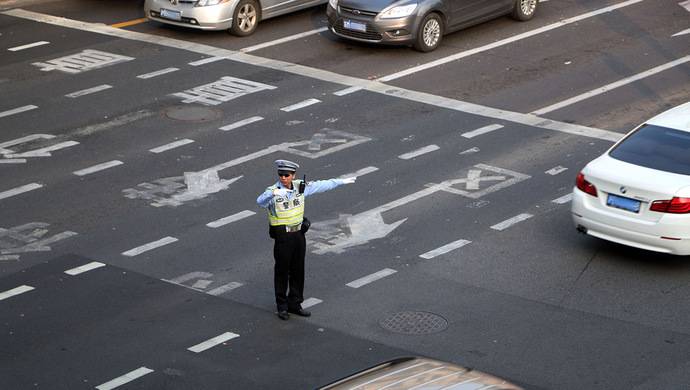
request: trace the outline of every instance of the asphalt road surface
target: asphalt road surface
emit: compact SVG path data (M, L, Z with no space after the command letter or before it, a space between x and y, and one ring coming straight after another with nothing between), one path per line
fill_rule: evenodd
M380 47L339 40L326 30L325 5L263 22L253 36L238 39L223 32L199 32L143 21L142 1L0 0L0 377L6 389L126 388L130 389L315 388L381 361L404 355L423 355L483 370L533 389L690 389L690 259L632 249L578 234L570 218L570 196L577 171L641 121L690 98L690 3L673 0L542 0L536 18L523 24L504 17L445 37L439 50L425 55L404 47ZM272 283L272 246L264 210L256 207L256 196L276 180L274 159L296 160L308 180L357 176L357 183L309 198L306 215L314 222L308 234L306 305L314 315L282 322L276 317Z

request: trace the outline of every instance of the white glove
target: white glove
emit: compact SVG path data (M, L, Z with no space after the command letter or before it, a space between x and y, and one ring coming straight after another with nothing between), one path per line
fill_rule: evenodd
M345 184L351 184L355 183L357 177L348 177L350 178L346 178L342 179L342 183Z
M276 196L282 197L286 197L289 191L290 190L288 190L284 188L277 188L273 190L273 195Z

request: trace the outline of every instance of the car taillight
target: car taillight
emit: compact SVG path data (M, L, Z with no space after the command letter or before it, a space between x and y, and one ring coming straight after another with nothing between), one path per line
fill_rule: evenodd
M690 198L673 197L671 200L657 200L652 202L650 209L652 211L667 213L681 214L690 213Z
M586 193L595 197L597 197L597 191L595 186L590 183L586 180L585 179L584 175L581 171L577 176L576 181L576 187L580 190Z

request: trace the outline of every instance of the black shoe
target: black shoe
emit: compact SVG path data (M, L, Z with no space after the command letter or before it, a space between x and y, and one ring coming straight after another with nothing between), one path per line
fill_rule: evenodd
M289 318L289 314L287 311L283 310L279 311L278 310L277 316L282 320L288 320Z
M299 309L288 309L289 313L291 313L295 314L299 316L305 317L309 317L311 316L311 312L308 311L301 308L297 308Z

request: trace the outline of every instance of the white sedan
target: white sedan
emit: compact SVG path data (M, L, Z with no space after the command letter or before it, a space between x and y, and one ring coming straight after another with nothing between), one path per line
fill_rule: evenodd
M678 255L690 255L690 101L656 116L634 129L602 155L587 164L578 175L573 193L572 216L578 231L603 239L642 249Z

